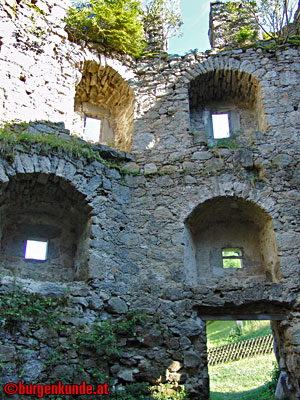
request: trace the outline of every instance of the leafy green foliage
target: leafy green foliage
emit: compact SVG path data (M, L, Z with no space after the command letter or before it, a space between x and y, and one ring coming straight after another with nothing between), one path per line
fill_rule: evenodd
M138 399L145 400L149 400L153 399L150 392L150 386L149 384L144 382L139 382L141 383L136 383L128 384L124 387L121 389L116 389L116 391L112 396L111 398L115 400L134 400Z
M225 138L216 140L213 144L208 144L208 148L210 149L217 148L223 148L234 149L238 148L238 144L235 139L236 138L230 137L229 138Z
M113 327L109 321L105 321L100 324L95 324L93 328L86 327L83 333L78 336L76 341L78 346L82 346L94 352L99 355L103 355L105 353L108 355L114 355L112 354L121 355L121 350L117 346L117 339L113 329Z
M280 370L277 362L274 361L272 364L273 364L273 369L271 372L270 376L271 380L266 382L267 385L269 390L273 392L275 392L280 375Z
M189 398L188 394L184 387L185 386L181 386L173 387L170 383L166 383L157 387L158 386L153 386L155 387L151 388L152 394L154 399L159 400L167 400L171 399L176 400L188 400Z
M146 317L144 313L143 312L135 311L131 311L127 313L126 312L125 318L119 322L115 324L114 323L113 330L114 332L119 335L131 335L135 333L136 326L141 324L145 322Z
M92 328L70 325L62 316L72 315L68 312L63 315L63 307L67 306L68 295L61 298L40 296L40 294L32 294L23 292L18 288L12 292L0 295L0 321L5 329L15 330L19 328L19 322L26 322L27 328L27 333L22 335L31 337L33 332L42 327L51 331L64 332L65 341L52 348L53 349L45 363L49 375L60 365L66 368L61 379L64 384L74 383L74 380L82 380L82 376L86 373L86 351L81 353L81 346L93 352L93 360L97 361L97 365L93 370L89 371L90 379L88 383L94 385L108 384L109 393L106 397L112 400L167 400L171 399L178 400L189 400L184 387L167 384L157 386L153 386L145 382L132 383L117 387L113 390L116 380L102 370L104 358L116 356L121 354L121 350L118 344L118 338L131 337L135 334L136 327L143 324L146 320L145 314L139 311L132 311L122 316L116 321L105 321L100 324L95 324ZM71 350L76 350L78 357L76 363L65 366ZM57 383L57 378L54 373L54 379L50 378L48 384ZM15 358L17 364L22 368L17 352ZM75 400L83 396L69 396L70 400ZM48 398L53 400L57 398L51 395ZM19 370L19 377L22 377L22 370Z
M126 314L124 318L117 322L113 323L110 321L104 321L100 324L95 324L92 328L86 327L82 333L77 336L76 342L78 346L82 346L100 355L104 354L111 355L121 355L121 349L117 345L119 335L120 336L131 336L135 331L136 325L142 323L145 317L144 314L136 311L133 311Z
M174 386L168 383L157 386L152 386L148 383L144 382L137 382L139 383L126 384L122 389L118 388L116 390L109 398L115 400L179 400L187 400L189 399L188 395L183 386Z
M235 343L243 339L242 334L243 336L243 330L241 326L240 325L236 325L230 332L228 338L228 342L231 343Z
M19 288L12 293L1 295L0 300L0 319L4 322L4 326L10 330L14 328L18 322L29 322L39 326L55 326L59 314L57 310L58 306L65 304L65 299L61 298L45 297L38 294L30 294L22 292Z
M235 36L236 41L238 45L243 46L256 41L258 37L258 32L255 28L256 24L252 14L249 9L250 5L255 11L256 4L255 1L245 0L250 4L246 7L241 5L241 2L237 2L231 1L225 3L224 6L225 10L230 14L229 24L227 28L228 32L236 32L236 28L241 26L240 30L239 30ZM242 26L248 24L249 22L249 26Z
M242 9L240 6L240 2L231 1L227 1L225 4L226 10L228 12L231 14L234 14L242 16L247 17L250 15L248 10ZM256 5L256 1L250 0L249 0L249 4L253 7L257 6Z
M68 10L67 24L68 30L75 39L82 39L103 44L106 48L135 56L139 56L142 52L145 43L143 30L143 26L141 20L142 11L138 0L91 0L88 2L80 1Z
M257 30L253 30L249 27L242 27L239 32L236 39L239 44L244 44L247 42L252 42L256 40L257 40L258 35L258 31Z
M240 146L239 139L239 135L244 131L236 130L238 131L231 132L229 137L220 139L214 139L210 144L209 142L207 146L209 148L207 149L220 148L236 149Z
M70 8L66 19L68 32L74 40L82 39L88 42L100 43L107 49L131 55L135 57L140 57L147 43L145 39L144 31L150 31L156 27L166 37L178 35L183 21L181 15L180 10L177 4L174 0L144 0L142 6L140 0L90 0L89 2L82 0L74 0L74 6Z

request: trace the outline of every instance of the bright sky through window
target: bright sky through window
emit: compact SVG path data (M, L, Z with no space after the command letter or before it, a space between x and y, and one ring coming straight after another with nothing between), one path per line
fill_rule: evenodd
M26 243L25 254L24 258L27 259L31 259L43 261L47 259L47 252L48 242L44 241L27 240Z
M230 135L229 121L229 117L227 113L222 113L224 114L212 114L213 132L214 137L215 139L228 138Z
M100 140L101 124L101 120L99 119L89 117L85 117L85 124L84 133L85 139L91 141L95 142L99 142Z

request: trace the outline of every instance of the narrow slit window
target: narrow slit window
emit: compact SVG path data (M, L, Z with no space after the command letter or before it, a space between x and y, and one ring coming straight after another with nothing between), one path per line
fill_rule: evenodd
M85 139L91 141L95 142L99 142L100 140L101 126L101 119L94 118L86 116L85 118L84 125L84 135Z
M225 248L227 249L222 249L222 258L223 268L228 269L233 269L242 268L243 266L242 259L243 261L242 251L241 249L233 248Z
M48 247L48 242L46 241L26 240L25 251L24 259L30 259L35 260L44 261L47 259Z
M228 138L230 135L230 131L229 114L227 113L220 113L216 114L212 114L213 134L214 138L217 139Z

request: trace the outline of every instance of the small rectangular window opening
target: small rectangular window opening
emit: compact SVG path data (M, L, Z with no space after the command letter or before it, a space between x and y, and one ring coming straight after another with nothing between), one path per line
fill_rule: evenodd
M48 242L46 241L26 240L25 253L24 258L27 259L31 259L35 260L44 261L47 259L48 246Z
M101 126L101 119L94 118L86 116L85 118L84 125L84 135L85 139L91 141L95 142L99 142L100 140Z
M213 134L214 138L217 139L227 138L230 137L230 131L229 114L227 113L220 113L216 114L212 114Z
M243 267L242 260L243 259L242 255L242 251L241 249L233 248L225 248L227 249L222 249L222 258L223 268L230 269L241 268Z

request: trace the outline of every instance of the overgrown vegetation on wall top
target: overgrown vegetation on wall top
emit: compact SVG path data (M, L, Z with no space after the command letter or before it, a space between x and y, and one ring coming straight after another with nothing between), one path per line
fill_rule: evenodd
M67 21L69 32L76 38L101 43L106 47L123 53L127 53L134 56L138 56L142 51L145 44L141 14L140 2L137 0L91 0L87 3L81 1L69 9Z
M88 2L79 0L74 2L74 5L69 9L67 19L67 29L72 39L77 40L83 40L102 44L105 48L136 57L141 56L147 43L145 39L145 32L151 24L152 28L155 25L166 30L166 35L177 32L182 23L180 12L172 8L173 0L149 0L143 9L140 0L91 0Z

